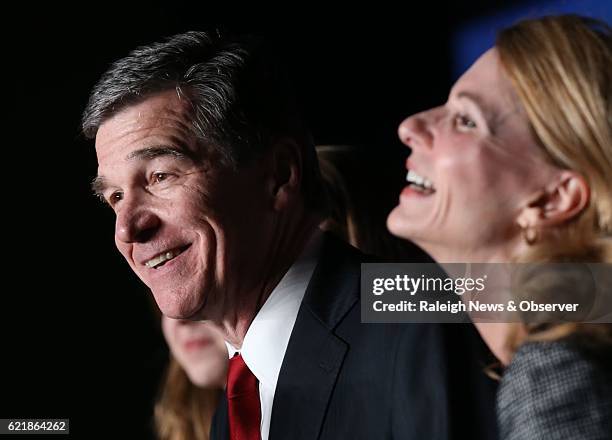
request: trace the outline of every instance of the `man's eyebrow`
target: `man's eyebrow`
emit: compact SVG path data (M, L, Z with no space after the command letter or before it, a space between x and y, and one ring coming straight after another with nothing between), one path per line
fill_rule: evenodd
M194 154L188 151L174 147L164 146L151 146L131 152L126 158L126 160L150 160L158 157L169 156L184 160L190 160L195 161Z
M105 191L107 189L108 185L105 178L102 176L97 176L92 180L91 184L91 188L95 196L101 197Z
M176 158L180 160L190 160L195 161L195 155L188 151L187 151L173 147L163 146L153 146L133 151L126 158L126 160L150 160L159 157L168 156ZM101 197L108 187L107 179L103 176L96 176L91 183L91 188L95 196Z

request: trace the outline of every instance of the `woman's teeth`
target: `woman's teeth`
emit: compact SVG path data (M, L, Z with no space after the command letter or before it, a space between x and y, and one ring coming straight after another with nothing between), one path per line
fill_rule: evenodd
M411 170L409 170L406 177L407 182L416 189L421 192L429 194L435 192L435 188L432 182L426 178L419 175L415 172Z

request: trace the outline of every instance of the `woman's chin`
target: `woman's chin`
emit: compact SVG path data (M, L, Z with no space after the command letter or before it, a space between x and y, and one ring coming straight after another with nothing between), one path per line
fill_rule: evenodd
M390 213L387 218L386 226L390 233L400 238L414 240L414 235L411 226L411 222L405 218L402 210L404 209L400 206L396 206Z

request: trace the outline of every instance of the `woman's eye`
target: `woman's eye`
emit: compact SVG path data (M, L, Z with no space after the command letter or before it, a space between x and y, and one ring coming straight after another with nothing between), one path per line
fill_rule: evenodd
M469 117L463 114L459 114L455 116L454 120L456 126L461 129L475 129L477 126L475 122Z

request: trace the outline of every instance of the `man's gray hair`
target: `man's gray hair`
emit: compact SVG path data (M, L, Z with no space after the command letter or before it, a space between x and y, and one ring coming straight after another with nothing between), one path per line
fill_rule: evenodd
M193 110L192 129L202 148L216 151L224 164L237 169L263 153L278 139L288 138L300 146L303 158L302 190L307 205L321 211L320 200L321 177L311 135L299 112L291 85L285 72L260 39L255 37L225 38L216 33L188 32L168 38L164 41L137 48L127 56L113 63L94 86L82 118L82 130L86 137L94 139L101 124L124 108L138 103L157 93L173 89L191 104Z

